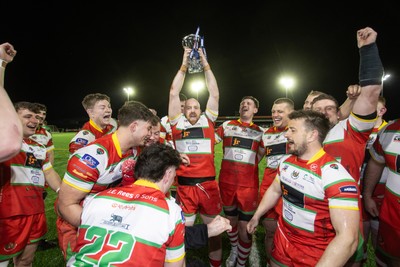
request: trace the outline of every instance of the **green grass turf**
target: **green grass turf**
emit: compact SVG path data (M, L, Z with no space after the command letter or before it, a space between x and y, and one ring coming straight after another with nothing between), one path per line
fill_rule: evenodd
M66 169L66 166L69 155L68 148L68 144L75 133L53 133L53 140L55 147L55 169L62 178ZM35 267L47 266L52 267L65 266L65 262L58 247L37 251L33 265ZM57 242L56 217L54 210L54 202L56 198L56 194L50 189L48 189L48 195L45 200L46 206L46 215L48 222L48 232L46 236L48 240ZM264 247L263 243L264 235L263 229L259 226L256 234L257 246L260 257L260 266L266 266ZM187 252L187 257L201 259L203 262L207 262L207 248L204 248ZM226 233L223 233L223 266L225 266L225 260L228 256L230 251L230 245ZM217 173L219 173L220 163L222 156L221 144L216 146L215 161ZM374 262L374 253L369 245L368 259L367 263L363 265L371 267L376 266ZM260 164L260 181L262 178L262 171L266 165L264 159ZM250 266L248 262L246 266ZM13 264L8 265L13 267Z

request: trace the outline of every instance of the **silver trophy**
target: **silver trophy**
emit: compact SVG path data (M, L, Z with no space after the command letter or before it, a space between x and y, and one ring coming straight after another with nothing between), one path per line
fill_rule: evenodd
M198 49L202 49L204 54L205 55L206 55L204 45L204 37L200 37L199 34L199 28L198 26L196 33L197 34L191 34L184 37L182 41L182 45L183 47L187 47L192 49L191 53L189 55L189 62L188 71L190 74L195 73L203 72L203 66L202 66Z

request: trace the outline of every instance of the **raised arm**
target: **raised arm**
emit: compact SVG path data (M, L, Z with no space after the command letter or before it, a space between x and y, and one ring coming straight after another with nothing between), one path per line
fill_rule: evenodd
M191 51L192 50L188 48L184 48L184 53L181 67L180 68L175 76L171 85L169 99L168 116L171 120L172 119L176 118L181 112L180 100L179 95L183 86L185 78L188 65L188 58Z
M206 86L209 92L209 97L208 99L206 108L217 113L218 113L219 105L219 91L216 79L211 69L206 57L203 52L202 49L197 50L199 51L201 62L203 66L205 77Z
M350 114L353 108L355 102L361 92L361 87L358 85L349 85L346 92L347 97L345 101L339 108L339 112L338 117L339 115L339 120L343 120L349 117Z
M355 102L352 110L355 114L364 116L372 114L376 111L379 95L382 89L382 79L384 71L376 42L377 34L372 28L367 27L357 31L357 42L359 49L360 56L359 77L359 83L361 87L361 92Z
M12 62L17 52L11 44L7 43L4 43L0 45L0 86L3 87L4 87L4 78L6 65L11 62Z
M12 61L16 54L16 52L11 44L7 43L0 44L0 115L0 162L6 161L16 155L20 151L22 144L23 133L22 128L21 122L16 112L13 104L6 91L4 87L4 81L5 71L6 65Z

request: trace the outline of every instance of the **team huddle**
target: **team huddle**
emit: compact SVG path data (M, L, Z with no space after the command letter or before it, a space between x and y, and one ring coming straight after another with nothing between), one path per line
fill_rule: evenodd
M367 241L371 233L378 266L400 266L400 216L399 137L400 125L398 120L387 122L382 118L386 110L384 98L380 96L384 71L376 43L377 33L369 27L357 31L357 43L360 53L359 84L347 86L347 100L340 106L333 96L317 91L311 91L300 110L295 110L293 99L276 98L271 109L272 125L266 128L257 125L252 121L261 106L254 96L244 96L239 105L239 118L217 124L220 95L216 78L202 49L198 50L209 95L204 112L196 98L187 98L181 92L185 80L191 48L185 47L181 66L173 79L169 93L168 114L161 118L144 104L136 101L127 101L118 111L117 120L113 119L110 97L99 93L88 94L81 102L90 119L72 139L69 145L70 156L62 180L53 168L54 148L50 133L43 128L46 112L45 106L39 103L17 102L14 106L22 125L23 137L20 153L0 163L1 182L0 217L0 267L6 266L11 258L16 266L31 266L40 239L44 238L47 231L43 194L47 186L59 194L53 206L57 216L58 242L67 266L188 266L192 263L186 257L186 249L208 247L209 266L247 266L252 248L254 233L260 224L265 230L264 246L268 266L361 266L366 256ZM221 144L223 153L220 171L217 175L214 157L216 144ZM222 235L225 231L230 240L230 255L223 260ZM13 60L2 56L13 47L4 43L0 48L0 59L9 63ZM266 163L261 184L259 180L259 164L264 159ZM198 215L204 224L195 224ZM3 77L5 67L0 68Z

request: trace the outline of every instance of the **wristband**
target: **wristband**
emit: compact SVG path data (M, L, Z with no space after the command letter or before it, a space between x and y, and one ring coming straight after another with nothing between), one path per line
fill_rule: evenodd
M60 190L60 186L59 188L57 188L55 192L58 194Z
M187 66L186 65L182 65L179 70L185 73L187 72Z
M1 59L0 60L0 66L1 68L5 68L7 64L7 62Z
M211 70L210 66L208 63L205 67L204 65L204 69L203 67L204 71L206 71Z

